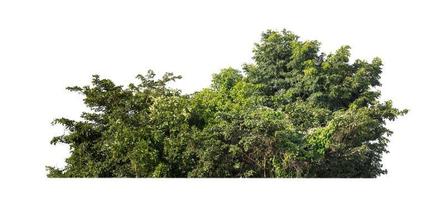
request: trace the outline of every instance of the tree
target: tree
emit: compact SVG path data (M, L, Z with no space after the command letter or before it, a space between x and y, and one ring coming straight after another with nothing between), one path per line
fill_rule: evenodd
M379 98L381 94L378 89L382 63L378 57L369 62L358 59L350 64L350 47L344 45L334 53L327 55L319 52L320 45L319 41L301 41L299 37L286 30L280 32L268 30L262 34L262 39L254 47L254 63L243 65L244 72L229 67L214 75L211 87L184 96L180 91L167 87L167 83L182 78L169 73L156 81L154 72L150 71L144 76L138 74L139 84L130 84L126 87L116 85L110 80L94 75L91 86L71 87L66 89L84 94L84 102L92 111L81 114L82 120L78 121L62 118L54 120L54 124L62 124L69 134L54 137L51 144L64 143L69 145L72 154L66 159L67 166L61 169L48 166L48 177L375 177L388 172L381 165L383 153L387 153L388 137L393 133L385 127L386 120L394 120L408 111L394 108L391 101L381 102Z

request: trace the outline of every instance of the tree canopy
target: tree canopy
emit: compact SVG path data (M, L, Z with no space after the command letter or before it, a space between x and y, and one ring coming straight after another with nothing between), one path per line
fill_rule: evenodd
M262 38L253 49L253 63L245 64L242 71L232 68L226 68L213 75L211 86L191 94L183 94L178 90L167 86L168 82L182 78L168 73L158 79L150 69L146 75L137 75L138 82L124 87L97 75L93 76L91 85L68 87L69 91L78 92L84 96L83 102L90 110L83 113L79 121L63 118L54 119L53 123L65 126L66 134L54 137L50 144L63 143L69 145L70 153L64 168L47 167L49 177L376 177L387 172L382 165L382 155L387 152L388 138L392 133L386 126L386 122L407 113L407 110L396 109L391 101L381 101L379 91L382 62L380 58L375 58L370 62L360 59L350 62L350 46L343 46L331 54L320 53L320 42L310 40L302 41L298 36L287 30L279 31L268 30L262 34Z

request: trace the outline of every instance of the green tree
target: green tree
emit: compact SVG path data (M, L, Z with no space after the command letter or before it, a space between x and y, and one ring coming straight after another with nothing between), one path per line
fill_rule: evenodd
M151 70L144 76L138 74L139 84L130 84L126 87L116 85L110 80L94 75L91 86L71 87L66 89L84 94L84 102L91 112L84 112L80 121L61 118L54 120L54 124L62 124L69 133L52 138L51 144L64 143L69 145L72 154L66 159L67 166L61 169L48 166L48 177L375 177L387 172L382 165L382 154L387 153L388 137L393 133L386 128L386 120L394 120L408 111L394 108L391 101L380 102L379 98L381 94L378 89L382 63L380 58L376 58L369 62L360 59L350 62L350 47L344 46L331 54L319 53L319 41L301 41L299 37L286 30L280 32L269 30L262 34L262 38L254 47L254 63L243 65L244 72L231 68L222 69L220 73L214 74L211 86L188 96L166 86L168 82L181 78L170 73L157 80Z

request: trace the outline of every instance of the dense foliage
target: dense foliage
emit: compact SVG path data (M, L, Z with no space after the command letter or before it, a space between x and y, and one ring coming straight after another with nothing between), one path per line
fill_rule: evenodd
M254 63L245 65L244 72L231 68L222 69L220 73L213 75L212 85L190 95L182 95L180 91L168 87L167 83L182 77L168 73L158 80L151 70L145 76L137 75L139 82L125 87L116 85L110 80L95 75L90 86L66 88L84 95L84 102L91 110L82 114L82 120L78 121L62 118L57 119L52 123L63 125L67 130L67 134L52 138L51 144L64 143L69 145L71 154L66 160L67 166L62 169L48 167L48 177L375 177L386 172L381 163L383 154L387 152L388 136L393 133L385 127L386 121L395 119L408 111L394 108L391 101L381 102L378 89L382 63L378 57L369 62L360 59L350 63L350 48L344 45L333 54L319 53L319 41L301 41L297 35L285 30L280 32L268 30L262 34L262 39L254 47Z

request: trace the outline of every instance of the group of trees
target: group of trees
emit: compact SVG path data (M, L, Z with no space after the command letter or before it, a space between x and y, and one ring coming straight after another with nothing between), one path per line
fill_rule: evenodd
M378 57L369 62L360 59L350 62L350 48L344 45L333 54L319 53L320 43L316 41L303 41L289 31L268 31L262 33L262 39L254 47L254 63L243 65L243 72L232 68L223 69L213 77L211 86L189 95L183 95L180 91L167 86L168 82L181 78L167 72L162 78L156 79L153 71L137 76L138 83L123 87L94 74L91 86L74 86L66 89L84 94L84 103L90 108L90 112L84 112L80 121L63 118L56 119L53 123L63 125L68 133L53 138L51 144L64 143L69 145L71 153L62 169L48 167L48 177L375 177L386 172L381 163L383 154L387 152L388 137L392 132L385 127L385 121L395 119L408 111L394 108L391 101L381 102L378 89L382 63Z

